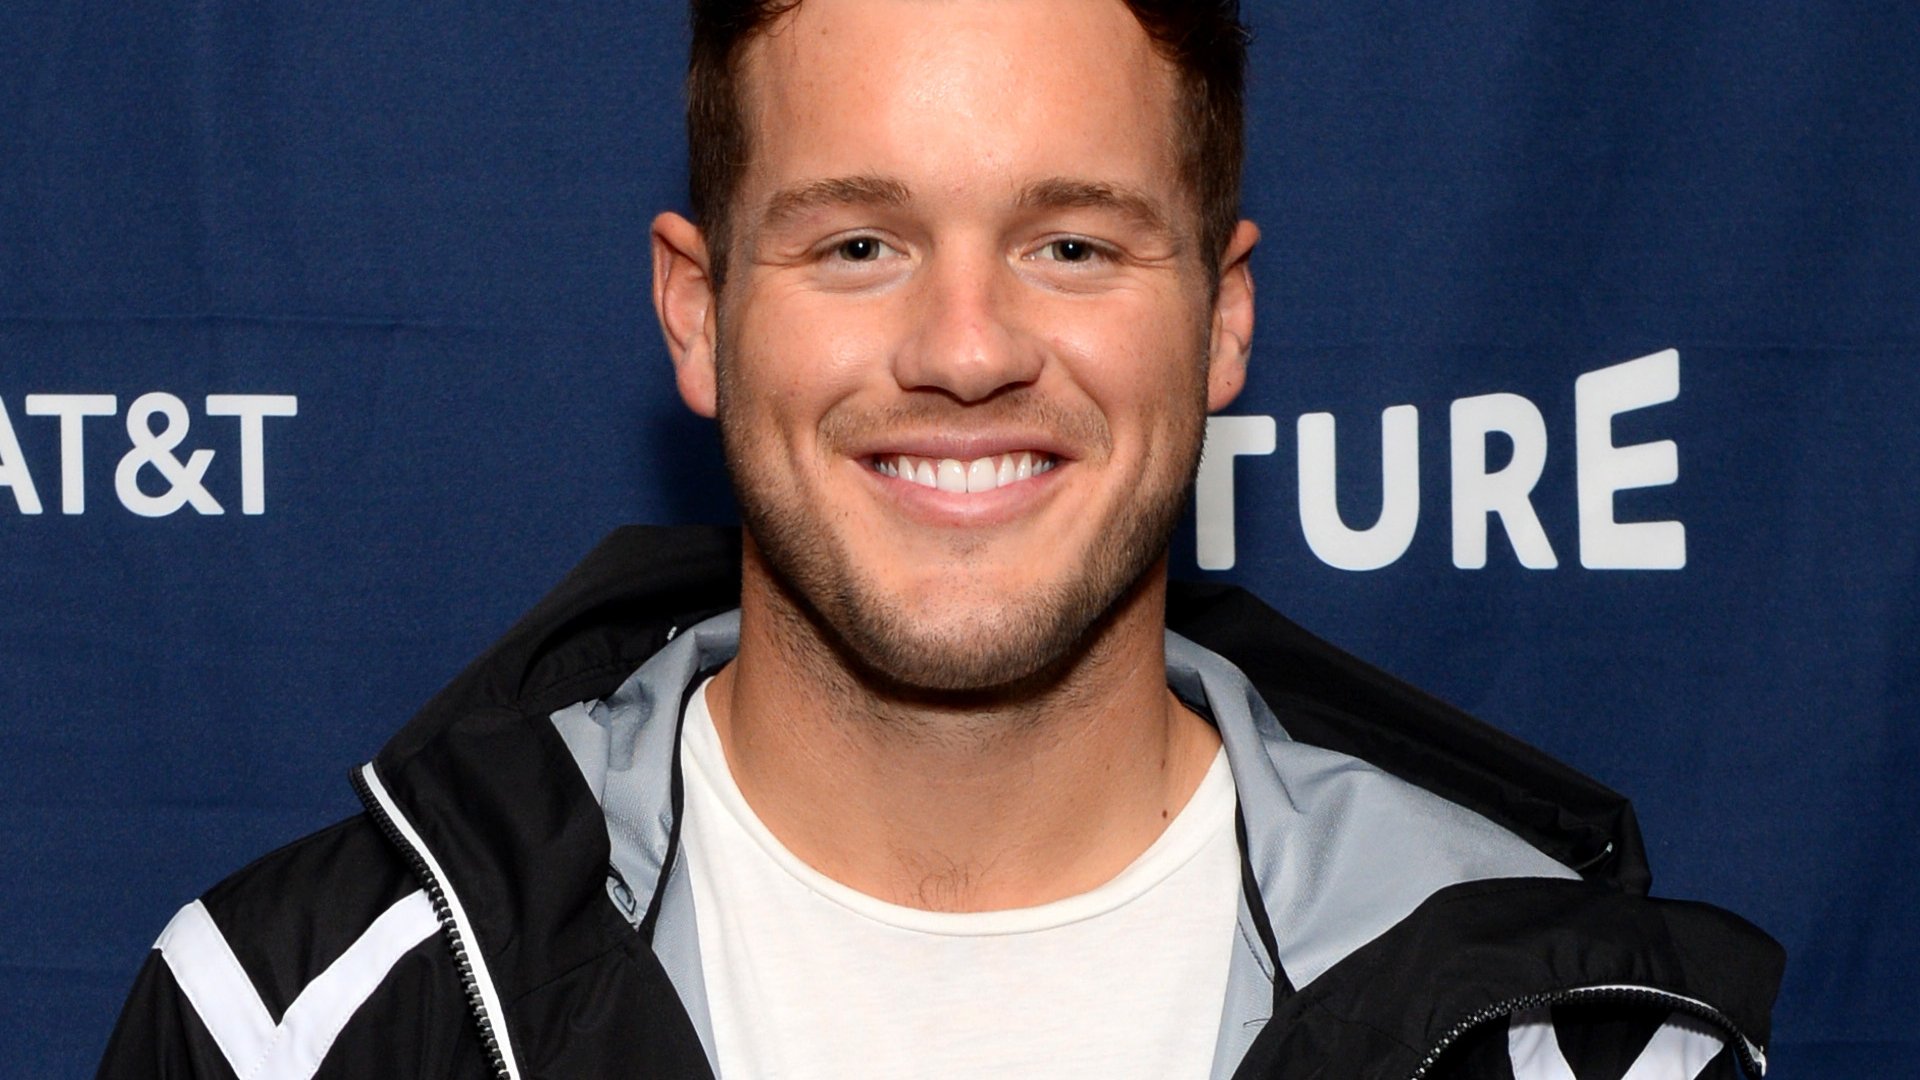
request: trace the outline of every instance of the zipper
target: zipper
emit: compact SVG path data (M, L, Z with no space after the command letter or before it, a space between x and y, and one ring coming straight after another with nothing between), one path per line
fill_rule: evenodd
M1468 1032L1482 1025L1518 1012L1559 1005L1615 1001L1663 1007L1701 1020L1728 1036L1727 1044L1733 1046L1747 1075L1758 1078L1766 1074L1765 1050L1750 1040L1724 1012L1695 999L1648 987L1627 985L1602 985L1533 994L1509 999L1478 1010L1449 1027L1429 1049L1408 1080L1424 1080L1445 1052Z
M469 950L464 910L444 879L445 874L391 799L369 763L350 773L354 788L364 808L383 833L407 860L430 900L455 964L465 997L477 1023L487 1061L495 1080L520 1080L494 987L477 948ZM495 1013L501 1013L501 1021L496 1024Z

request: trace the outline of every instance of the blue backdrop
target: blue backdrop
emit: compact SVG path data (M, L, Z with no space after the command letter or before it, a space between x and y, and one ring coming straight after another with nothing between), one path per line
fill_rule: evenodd
M1241 580L1320 633L1559 755L1637 798L1662 894L1709 899L1753 917L1788 946L1775 1076L1910 1076L1919 1026L1915 763L1920 746L1920 511L1912 472L1920 453L1920 7L1761 0L1686 3L1255 2L1246 211L1265 227L1253 381L1215 437L1199 509L1179 534L1175 572ZM712 432L678 407L646 294L648 215L683 202L679 83L686 34L680 4L243 4L228 0L13 0L0 11L0 876L0 1075L89 1076L134 971L171 912L252 856L356 810L344 774L617 522L730 519Z

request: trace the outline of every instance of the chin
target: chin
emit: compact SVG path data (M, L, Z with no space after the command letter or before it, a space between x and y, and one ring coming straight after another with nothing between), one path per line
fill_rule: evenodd
M896 605L855 603L830 621L834 635L867 672L899 690L943 694L977 694L1022 685L1082 650L1091 628L1107 605L1088 613L1093 604L1064 595L1070 590L1058 587L1036 594L1029 592L1018 604L960 605L963 610L905 611Z
M1107 532L1105 540L1073 558L1050 553L1075 571L1063 580L940 590L907 580L880 581L852 554L817 531L799 525L805 517L747 513L748 533L777 595L838 658L840 665L877 690L905 698L964 700L1023 693L1054 682L1091 651L1105 629L1147 582L1157 580L1173 521L1136 520L1134 528Z

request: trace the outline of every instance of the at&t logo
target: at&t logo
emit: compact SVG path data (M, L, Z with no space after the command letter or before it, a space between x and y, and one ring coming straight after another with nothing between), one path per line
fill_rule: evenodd
M125 414L126 446L114 471L114 490L122 507L144 517L163 517L188 507L203 515L223 515L225 508L205 483L217 450L210 448L181 449L192 424L186 402L171 393L149 392L133 400ZM86 420L118 415L119 399L112 394L26 394L23 415L59 420L60 510L66 515L86 513ZM265 420L297 416L298 402L294 395L216 394L204 398L204 416L236 419L239 467L241 513L251 516L266 511ZM20 514L43 514L44 504L5 403L0 398L0 489L9 490Z

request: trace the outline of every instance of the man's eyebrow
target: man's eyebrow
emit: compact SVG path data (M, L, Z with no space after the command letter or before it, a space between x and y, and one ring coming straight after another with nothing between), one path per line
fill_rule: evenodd
M815 209L840 206L902 206L910 200L909 188L899 181L877 176L849 176L810 180L777 191L768 199L762 218L763 226L772 227Z
M1023 208L1040 210L1084 208L1105 209L1120 213L1146 228L1172 235L1174 230L1157 201L1134 189L1101 182L1052 177L1029 185L1019 195L1019 203Z

